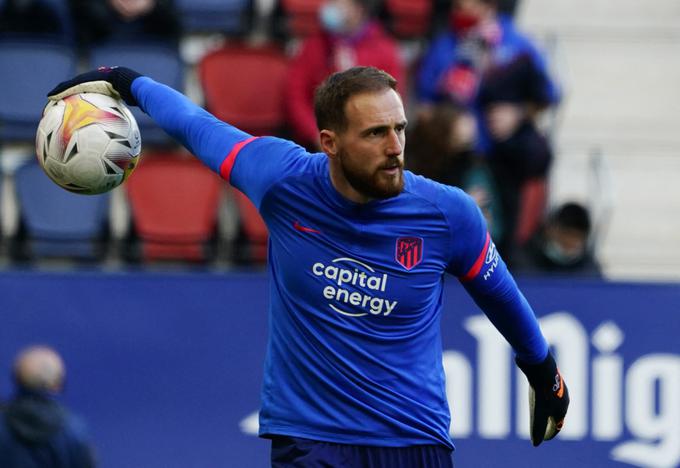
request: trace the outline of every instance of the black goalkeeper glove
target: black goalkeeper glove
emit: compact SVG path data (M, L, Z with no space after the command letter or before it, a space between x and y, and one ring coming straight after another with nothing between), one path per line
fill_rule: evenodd
M515 359L518 366L527 377L530 387L529 395L530 411L530 426L531 438L533 446L538 446L542 441L554 438L561 429L563 425L569 403L569 395L567 387L558 369L552 354L550 352L544 361L538 364L527 364Z
M74 94L85 93L89 92L103 94L111 96L117 99L123 99L127 105L137 106L136 100L132 94L131 88L133 80L142 75L137 72L128 68L122 67L99 67L101 68L81 74L69 80L63 82L58 85L47 94L50 100L57 101Z

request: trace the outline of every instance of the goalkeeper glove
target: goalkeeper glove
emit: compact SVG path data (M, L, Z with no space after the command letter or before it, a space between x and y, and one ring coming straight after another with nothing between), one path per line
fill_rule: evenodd
M569 395L567 387L558 369L552 354L550 352L543 362L536 364L526 364L516 358L517 365L527 377L530 387L529 393L530 413L530 432L533 446L538 446L542 441L553 439L562 428L569 403Z
M131 91L132 82L141 75L137 72L128 68L122 67L99 67L101 68L81 74L69 80L63 82L58 85L47 94L50 100L57 101L74 94L85 93L89 92L103 94L111 96L117 99L123 99L126 104L133 106L138 105Z

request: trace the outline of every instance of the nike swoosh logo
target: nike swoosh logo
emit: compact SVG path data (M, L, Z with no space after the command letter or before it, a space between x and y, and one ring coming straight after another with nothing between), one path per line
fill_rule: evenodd
M321 232L315 229L301 225L297 220L293 223L293 227L297 230L301 232L317 234L321 234Z

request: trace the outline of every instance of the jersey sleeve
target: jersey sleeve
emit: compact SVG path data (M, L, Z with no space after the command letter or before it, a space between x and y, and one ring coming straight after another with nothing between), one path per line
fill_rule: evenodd
M255 137L227 123L221 121L180 93L147 77L139 77L133 82L132 91L142 110L152 117L155 122L169 134L179 141L205 164L227 181L247 195L255 205L259 207L262 197L275 181L300 165L299 161L307 154L305 150L289 141L271 137Z
M258 208L267 191L271 188L273 184L290 175L303 172L308 168L312 161L312 156L303 148L288 140L272 137L262 137L246 144L243 148L228 156L227 162L232 166L227 179L231 184L245 194Z
M542 334L533 310L520 290L499 254L488 232L484 217L472 198L456 189L448 199L444 210L451 226L451 239L452 251L448 271L457 276L471 297L513 348L518 357L524 362L531 363L541 362L548 353L548 346Z

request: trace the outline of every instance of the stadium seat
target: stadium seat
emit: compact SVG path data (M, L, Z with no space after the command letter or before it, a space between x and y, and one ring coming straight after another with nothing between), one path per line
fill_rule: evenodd
M31 162L18 167L14 176L22 232L17 242L18 249L15 253L17 257L32 259L55 257L85 260L100 260L105 252L103 243L107 233L110 194L105 194L89 196L74 194L62 189L49 179L37 162Z
M390 29L396 37L403 39L423 37L427 35L429 31L433 5L430 0L386 0L385 5L386 10L390 19L389 23Z
M74 51L67 46L46 41L26 39L2 39L0 43L0 86L3 95L0 101L0 142L34 142L36 129L44 107L47 102L46 94L58 83L74 76L76 72L76 57Z
M547 209L548 189L547 178L539 177L528 179L522 186L520 192L520 202L517 224L514 236L516 244L520 246L525 245L540 227L544 220Z
M233 189L232 192L235 199L238 210L241 232L244 242L242 246L246 248L237 252L237 259L243 261L251 263L263 263L267 260L268 231L265 223L254 204L240 191Z
M15 0L12 4L4 5L5 1L0 1L0 15L6 15L3 19L3 26L0 35L5 38L36 39L70 45L75 45L75 31L69 3L69 0L41 0L23 1Z
M169 260L204 262L211 260L209 244L214 239L217 221L218 206L222 184L221 179L196 159L173 154L158 154L144 154L141 162L126 184L134 229L139 241L140 250L139 255L142 261Z
M44 4L44 8L51 10L58 20L60 28L59 36L65 41L72 44L75 40L75 31L71 12L69 2L68 0L40 0Z
M276 134L283 126L285 121L283 102L284 82L288 66L288 61L284 53L280 48L273 46L253 47L229 45L205 55L199 62L199 78L204 94L207 109L220 119L254 135Z
M109 44L97 47L92 50L90 58L90 68L95 68L101 66L124 65L182 92L184 87L184 65L177 49L165 44L153 43L141 43L139 44ZM156 145L167 146L172 144L173 140L146 114L136 107L132 107L131 110L136 119L140 129L143 145Z
M242 35L248 32L250 23L249 18L252 12L252 0L177 0L176 4L184 31L188 33L203 32L217 32L229 35Z

